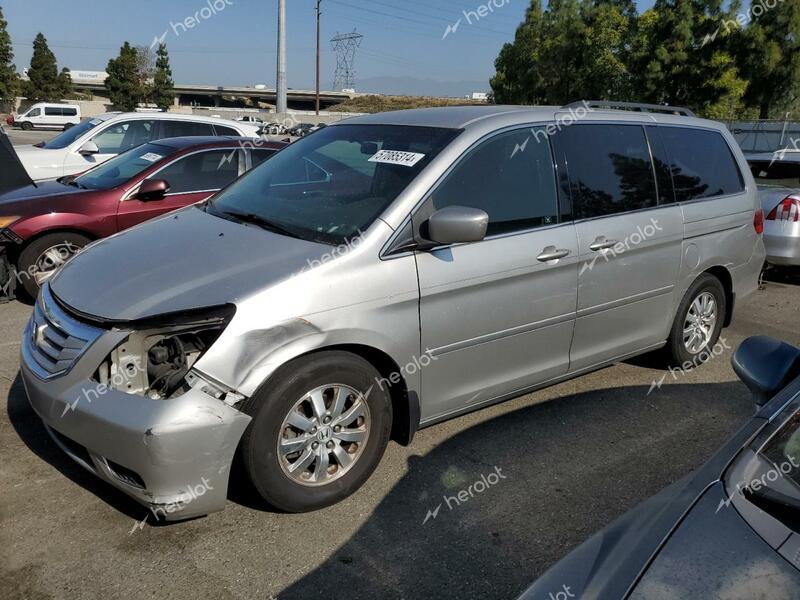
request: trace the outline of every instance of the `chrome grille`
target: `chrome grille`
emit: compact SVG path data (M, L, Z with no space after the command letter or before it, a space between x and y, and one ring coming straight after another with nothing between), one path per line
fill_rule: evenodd
M49 379L63 375L68 372L83 353L101 335L102 330L77 321L62 310L55 301L47 284L43 288L36 303L28 328L28 339L24 341L27 348L28 365L41 379Z

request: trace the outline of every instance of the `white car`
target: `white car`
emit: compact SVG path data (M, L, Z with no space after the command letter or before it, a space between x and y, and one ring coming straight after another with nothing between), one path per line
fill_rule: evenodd
M35 181L57 178L83 172L133 147L158 139L189 136L220 136L257 137L257 127L249 124L209 117L163 113L122 113L116 112L101 115L72 127L48 141L31 146L19 146L15 148L20 160L30 176Z
M76 105L45 103L37 103L32 106L24 113L10 117L7 121L9 125L27 130L38 129L61 129L66 130L80 123L81 118L80 107Z

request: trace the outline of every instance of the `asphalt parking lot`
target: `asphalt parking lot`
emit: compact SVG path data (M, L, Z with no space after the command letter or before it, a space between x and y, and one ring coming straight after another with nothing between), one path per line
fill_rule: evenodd
M0 393L8 402L0 421L3 461L0 467L1 593L4 598L348 598L513 598L557 559L622 513L703 463L754 411L748 393L732 374L729 349L695 371L669 373L660 360L644 357L421 431L409 449L391 444L376 473L359 492L336 506L306 515L278 514L259 501L238 476L231 484L225 511L191 521L157 525L147 511L74 464L53 445L28 404L18 374L19 334L31 309L20 301L0 306ZM740 303L733 326L723 332L723 341L732 348L749 335L766 333L800 345L798 280L783 276L767 282L764 289ZM483 477L491 484L465 501L447 500ZM427 517L440 504L436 518Z
M59 134L61 131L51 130L38 130L26 131L16 128L4 126L5 131L14 146L35 144L52 138Z

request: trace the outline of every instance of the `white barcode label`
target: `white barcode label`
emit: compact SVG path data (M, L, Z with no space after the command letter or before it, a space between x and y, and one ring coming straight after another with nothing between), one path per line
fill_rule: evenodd
M425 154L403 151L381 150L369 159L369 162L373 162L398 165L409 167L412 167L425 157Z

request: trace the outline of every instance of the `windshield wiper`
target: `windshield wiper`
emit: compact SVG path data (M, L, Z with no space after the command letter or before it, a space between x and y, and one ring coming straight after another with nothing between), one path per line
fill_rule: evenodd
M255 225L267 230L298 239L304 239L295 232L277 223L259 215L252 213L233 211L222 211L222 215L228 215L242 222Z

